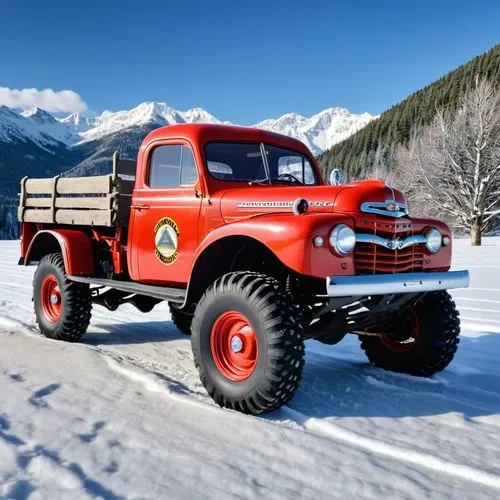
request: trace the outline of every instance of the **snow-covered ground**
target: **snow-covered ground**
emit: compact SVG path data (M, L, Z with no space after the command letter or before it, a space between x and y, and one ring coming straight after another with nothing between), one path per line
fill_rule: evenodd
M287 407L258 419L218 408L205 393L192 362L189 339L179 334L170 322L165 304L145 315L128 305L113 314L95 306L90 330L81 343L74 345L48 340L36 333L31 300L32 268L17 267L18 242L0 242L0 498L31 499L140 498L500 498L500 239L486 239L482 248L470 248L463 240L456 243L454 267L472 269L471 289L454 292L463 320L463 336L455 361L442 373L429 380L389 373L368 365L353 336L334 347L311 341L307 342L306 368L301 388Z

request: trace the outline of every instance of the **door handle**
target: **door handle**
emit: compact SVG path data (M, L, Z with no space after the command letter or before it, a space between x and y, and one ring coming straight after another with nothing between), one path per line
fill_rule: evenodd
M143 209L148 209L151 207L148 205L131 205L131 208L134 209L142 210Z

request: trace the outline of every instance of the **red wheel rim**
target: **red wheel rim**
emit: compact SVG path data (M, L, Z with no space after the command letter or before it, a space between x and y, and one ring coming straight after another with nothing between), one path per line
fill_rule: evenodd
M54 323L60 319L62 308L62 298L57 278L53 275L48 275L43 279L40 293L42 310L44 315L49 322Z
M412 309L409 312L412 326L412 330L408 338L404 340L397 340L390 336L381 336L380 339L384 346L395 352L407 352L413 349L417 345L418 345L420 333L420 324L418 318L416 314Z
M247 318L241 313L234 311L226 311L219 316L212 327L210 342L211 352L215 363L219 371L227 378L235 382L241 382L247 379L253 372L257 364L258 356L258 344L254 329Z

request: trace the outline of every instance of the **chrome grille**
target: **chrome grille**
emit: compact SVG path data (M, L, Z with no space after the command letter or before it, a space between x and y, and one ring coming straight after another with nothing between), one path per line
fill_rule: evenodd
M354 252L354 257L356 274L375 274L423 271L424 251L424 243L415 244L403 249L390 249L383 246L372 243L357 243ZM376 235L386 239L390 241L401 240L414 235L411 224L407 221L397 222L391 223L379 220L365 221L362 220L357 222L356 233Z

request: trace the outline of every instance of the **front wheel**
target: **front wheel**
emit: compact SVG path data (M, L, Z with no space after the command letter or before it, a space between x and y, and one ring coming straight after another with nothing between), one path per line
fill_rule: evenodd
M192 324L192 346L194 358L202 382L209 394L220 406L251 414L258 414L276 409L290 400L299 386L304 362L304 345L302 331L296 309L275 279L260 274L247 272L234 272L221 277L207 291L197 305Z
M67 278L63 258L60 253L47 254L42 258L34 274L33 285L33 298L36 320L40 330L43 335L52 339L75 342L81 338L87 330L91 316L92 299L89 285L71 281Z
M448 292L444 291L427 293L417 304L400 315L398 321L394 321L386 334L379 336L366 336L360 335L361 347L372 364L387 370L406 373L418 376L430 376L445 369L452 360L457 349L459 341L460 325L459 314Z

